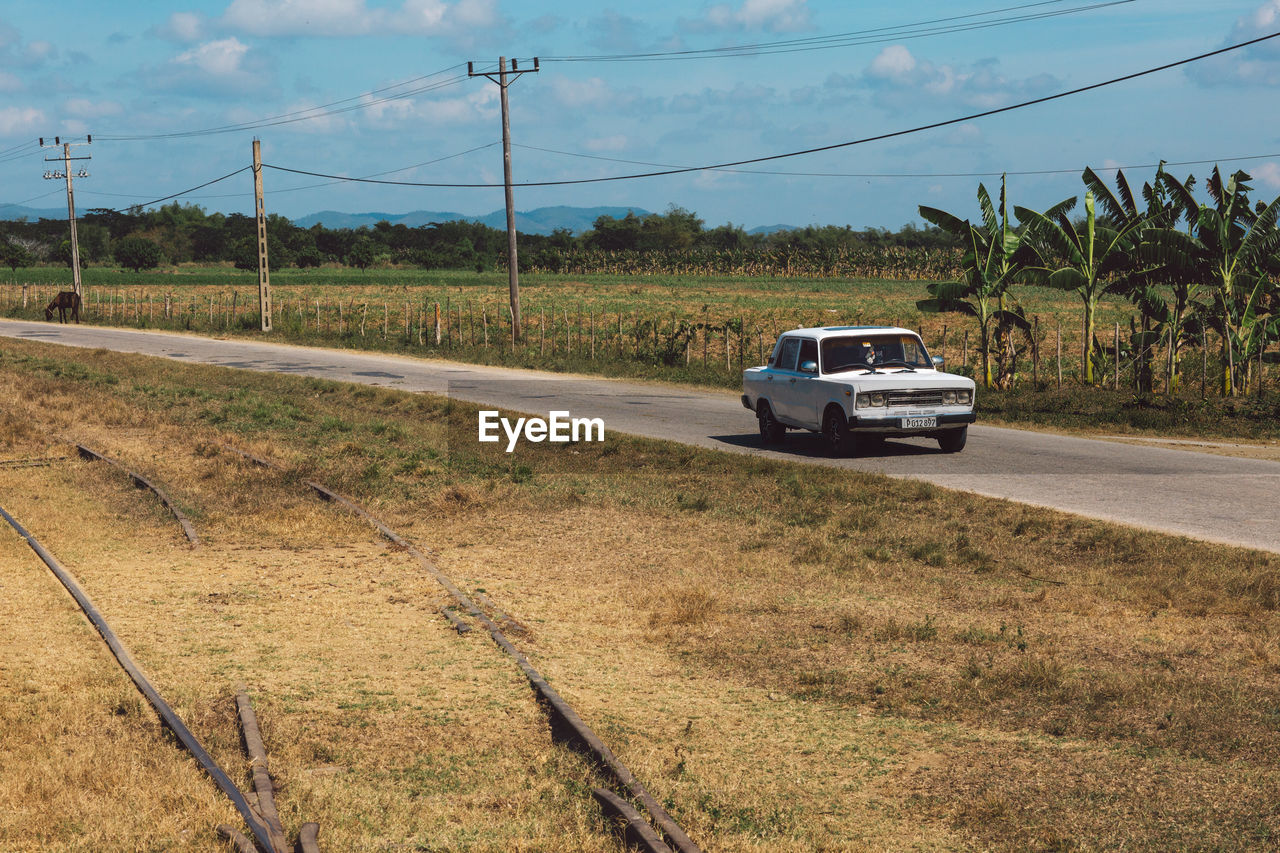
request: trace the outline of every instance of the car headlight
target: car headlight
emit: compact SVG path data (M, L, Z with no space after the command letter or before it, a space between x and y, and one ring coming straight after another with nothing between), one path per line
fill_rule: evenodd
M957 402L957 392L952 390L948 390L943 392L943 405L955 405Z
M968 390L962 390L957 393L957 403L964 405L969 405L972 401L972 393Z
M879 407L886 405L886 395L882 392L872 392L870 393L858 393L856 399L856 405L858 408Z

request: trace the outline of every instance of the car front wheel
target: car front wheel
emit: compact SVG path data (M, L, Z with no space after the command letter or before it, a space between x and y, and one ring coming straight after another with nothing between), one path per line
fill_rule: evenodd
M967 440L967 425L956 429L951 429L941 433L938 436L938 440L941 450L946 453L956 453L961 451L965 447Z
M832 407L827 409L824 415L822 432L823 442L828 453L833 456L842 456L848 453L850 442L850 434L844 414L836 408Z

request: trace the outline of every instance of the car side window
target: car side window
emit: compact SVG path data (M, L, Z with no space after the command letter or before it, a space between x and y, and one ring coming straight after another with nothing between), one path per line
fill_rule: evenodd
M783 338L782 345L775 365L778 369L791 370L796 370L797 358L800 347L800 343L799 339L793 338Z
M818 350L817 341L810 339L802 339L800 342L798 365L801 366L808 362L812 362L816 365L818 357Z

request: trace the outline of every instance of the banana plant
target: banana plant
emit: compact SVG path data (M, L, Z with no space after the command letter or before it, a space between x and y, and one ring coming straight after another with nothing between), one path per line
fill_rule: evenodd
M1256 346L1266 346L1271 327L1269 316L1276 297L1276 273L1280 271L1280 229L1276 228L1280 211L1280 196L1268 205L1250 206L1248 174L1239 170L1224 182L1216 166L1205 185L1213 205L1200 205L1193 224L1188 233L1164 229L1151 239L1152 257L1158 258L1166 268L1181 271L1181 277L1201 279L1213 293L1212 304L1204 306L1205 324L1217 330L1222 339L1223 395L1233 396L1241 389L1241 371Z
M1183 182L1166 172L1162 161L1153 180L1141 187L1145 208L1141 210L1122 169L1116 172L1114 193L1091 168L1086 168L1082 177L1087 189L1094 193L1096 203L1113 224L1120 228L1135 226L1139 233L1139 248L1130 258L1130 269L1108 289L1128 299L1140 312L1141 331L1134 327L1131 343L1140 390L1150 391L1153 377L1151 365L1156 343L1167 339L1172 341L1172 374L1169 381L1176 387L1179 344L1187 330L1188 317L1203 279L1181 268L1162 264L1149 247L1161 231L1174 228L1184 218L1191 224L1198 213L1198 205L1192 194L1196 178L1190 176ZM1165 298L1165 285L1172 298L1172 304Z
M1076 198L1068 199L1044 213L1021 207L1014 207L1019 221L1025 224L1028 243L1037 254L1038 262L1025 271L1033 280L1054 288L1074 292L1080 297L1083 307L1082 365L1085 383L1093 384L1097 306L1108 288L1118 286L1122 278L1133 275L1132 265L1143 226L1141 219L1113 226L1098 222L1094 193L1090 190L1085 195L1085 218L1076 226L1066 216L1075 204Z
M978 322L984 388L993 386L991 354L993 333L999 343L1016 328L1029 332L1030 326L1023 311L1009 291L1035 256L1025 244L1023 236L1010 221L1005 176L1001 177L998 213L984 184L979 184L977 195L982 221L981 227L935 207L919 206L919 214L927 221L959 238L966 249L961 265L965 275L964 281L936 282L928 286L929 299L917 301L917 308L927 312L959 312L975 317Z

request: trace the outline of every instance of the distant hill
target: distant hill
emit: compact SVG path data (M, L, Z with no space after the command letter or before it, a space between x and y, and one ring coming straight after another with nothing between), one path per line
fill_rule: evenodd
M318 223L327 228L348 228L371 227L380 221L386 221L394 225L399 224L412 228L436 222L461 221L478 222L499 230L506 228L505 210L497 210L482 216L470 216L454 212L430 211L417 211L401 214L376 212L358 213L346 213L335 211L323 211L292 220L298 227L309 227ZM559 227L577 234L589 230L597 218L605 215L622 218L630 211L639 216L648 215L649 211L636 207L585 207L555 206L516 212L516 227L519 232L547 235Z
M779 225L760 226L748 230L747 233L753 235L769 235L777 232L797 230L797 226L778 224Z
M65 220L67 216L67 207L40 209L27 207L20 205L0 205L0 220L17 220L24 219L33 222L43 219L60 219ZM81 213L80 206L77 204L77 214Z
M381 220L414 228L436 222L463 221L478 222L499 230L505 230L505 211L500 209L481 216L471 216L455 212L422 210L405 213L366 212L354 213L326 210L291 220L296 226L308 228L317 223L332 229L371 227ZM558 228L567 229L576 235L591 229L596 219L606 215L621 219L631 212L640 218L649 215L650 211L637 207L602 206L593 207L552 206L516 212L517 230L524 233L548 235ZM42 219L66 220L66 208L32 208L24 206L0 204L0 220L26 219L33 222ZM748 229L747 233L766 235L781 231L795 230L797 226L777 224ZM82 216L89 208L78 206L78 214Z

